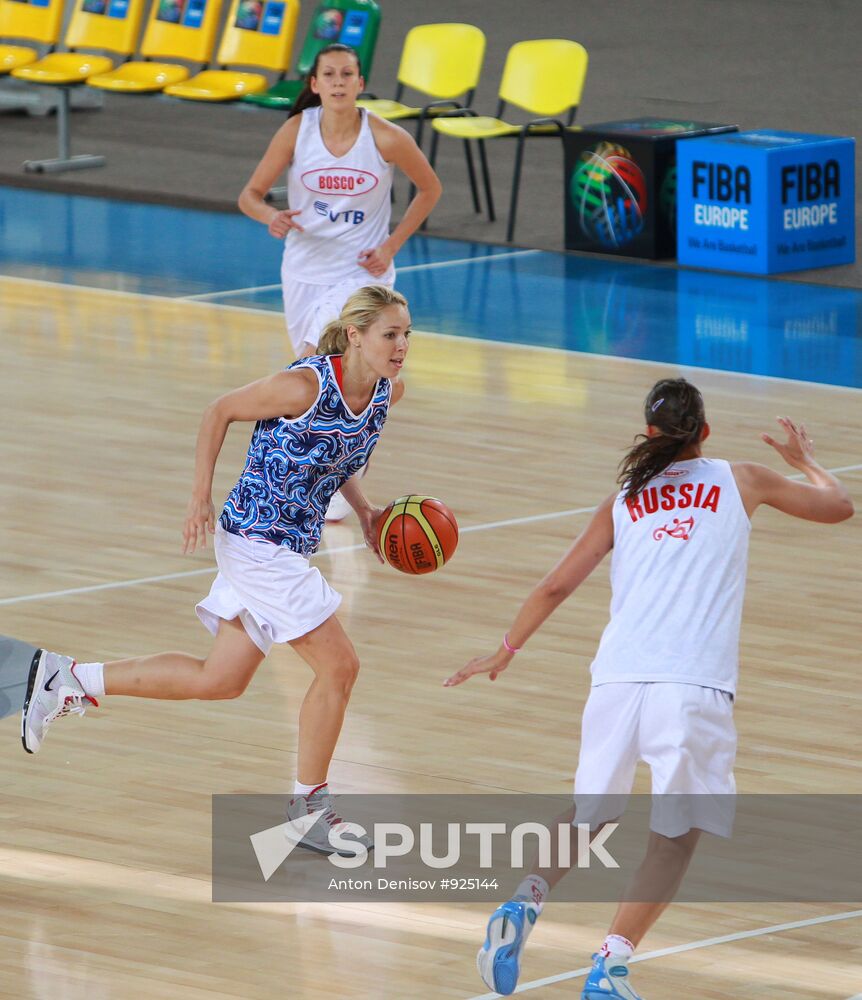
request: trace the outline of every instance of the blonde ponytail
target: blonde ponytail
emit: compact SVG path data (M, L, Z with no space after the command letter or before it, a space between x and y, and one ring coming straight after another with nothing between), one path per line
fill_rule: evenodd
M368 285L357 290L348 298L343 307L339 318L327 324L322 333L318 346L318 353L324 355L344 354L349 346L347 329L350 325L363 333L378 317L383 310L392 304L407 307L407 301L402 294L387 286L381 285Z
M345 353L348 345L348 340L346 326L338 319L327 324L322 333L318 346L318 353L322 355L340 355Z

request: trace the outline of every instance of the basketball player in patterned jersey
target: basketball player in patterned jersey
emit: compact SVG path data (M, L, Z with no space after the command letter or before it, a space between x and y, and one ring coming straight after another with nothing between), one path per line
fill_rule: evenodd
M169 700L235 698L240 696L274 643L288 643L308 664L315 675L300 708L297 781L288 814L292 818L321 810L327 821L314 824L302 844L327 853L329 827L336 822L327 785L327 773L359 666L358 655L335 614L342 598L308 561L319 545L325 509L333 493L342 487L359 518L368 546L378 554L375 525L381 511L369 504L353 476L365 465L377 442L390 406L402 397L405 385L397 379L408 353L410 320L405 298L388 287L372 285L355 292L321 338L321 355L299 360L282 371L224 395L206 408L198 436L193 490L184 527L184 552L191 553L213 533L218 573L208 596L196 606L200 621L216 637L207 658L169 652L106 663L76 664L72 658L40 650L34 658L22 718L22 741L28 753L38 752L51 723L72 713L81 713L105 694ZM228 426L235 421L256 421L245 466L216 523L211 494L214 469Z
M286 327L297 358L315 354L321 329L338 315L349 294L372 281L393 287L395 279L394 256L430 213L443 190L437 176L411 136L401 128L357 107L357 98L364 88L358 56L351 47L336 43L322 48L286 123L277 132L238 200L243 213L267 226L271 235L284 241L281 276ZM416 185L417 193L390 235L391 187L396 166ZM286 169L289 209L280 211L266 202L265 196ZM350 512L346 501L337 495L330 506L326 520L339 521Z
M621 491L606 498L564 558L529 595L496 653L473 660L444 683L453 687L482 672L496 679L531 635L613 549L611 616L591 668L592 687L584 712L571 824L588 824L594 836L621 813L621 798L630 793L638 760L650 765L654 800L647 854L615 916L583 989L582 1000L641 1000L630 982L628 964L634 950L677 891L702 830L728 837L732 831L736 736L732 714L737 678L739 633L746 574L750 518L762 503L809 522L837 523L853 515L853 505L844 486L816 462L806 429L780 417L785 442L761 435L789 465L803 473L809 482L796 482L760 464L702 458L701 447L709 434L700 392L684 379L658 381L647 397L644 410L647 428L621 463ZM516 988L524 944L551 887L569 870L534 868L511 899L493 912L477 961L486 985L507 996ZM576 826L571 825L571 857L577 858ZM683 802L685 811L668 807Z

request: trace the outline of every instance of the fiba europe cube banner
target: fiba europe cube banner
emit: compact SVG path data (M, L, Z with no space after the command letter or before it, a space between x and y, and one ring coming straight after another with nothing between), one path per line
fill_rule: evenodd
M855 140L851 138L765 130L759 130L695 139L678 148L678 262L701 267L765 274L851 263L855 260L855 206L854 173Z

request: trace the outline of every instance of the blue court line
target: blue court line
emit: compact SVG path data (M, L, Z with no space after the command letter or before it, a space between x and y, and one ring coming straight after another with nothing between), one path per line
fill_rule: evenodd
M414 236L398 256L398 286L410 302L414 326L455 336L531 345L689 367L862 388L862 291L761 279L541 251L525 251L418 235ZM260 280L279 275L281 246L263 227L241 216L0 187L0 274L175 297L229 297L236 306L281 312L280 287ZM493 267L460 266L467 262L494 263Z

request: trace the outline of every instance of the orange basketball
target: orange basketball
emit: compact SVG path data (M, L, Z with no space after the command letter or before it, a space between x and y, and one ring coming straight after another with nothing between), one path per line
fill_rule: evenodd
M439 500L431 497L415 495L406 495L392 502L383 512L378 523L378 535L381 554L390 565L402 572L415 575L433 572L443 566L451 557L457 546L459 533L457 522L451 510Z

